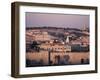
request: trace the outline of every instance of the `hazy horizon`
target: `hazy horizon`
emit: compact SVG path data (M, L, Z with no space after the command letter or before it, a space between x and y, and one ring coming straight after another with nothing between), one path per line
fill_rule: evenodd
M26 27L41 27L45 26L50 27L48 26L53 27L58 27L61 28L59 27L64 28L83 28L85 26L89 28L89 15L83 15L69 14L61 14L47 13L38 13L30 12L26 12L25 16L26 22Z

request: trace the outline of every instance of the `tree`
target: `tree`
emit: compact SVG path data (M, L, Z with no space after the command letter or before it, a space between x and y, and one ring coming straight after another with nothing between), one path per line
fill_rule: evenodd
M35 41L33 41L31 45L31 49L38 51L40 50L40 47L38 46L39 44Z

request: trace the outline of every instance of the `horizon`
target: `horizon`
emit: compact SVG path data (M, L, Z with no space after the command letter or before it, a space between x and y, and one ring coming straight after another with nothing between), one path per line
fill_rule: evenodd
M66 29L80 29L80 30L84 28L85 27L80 28L67 27L59 27L47 26L41 26L39 27L25 27L28 28L56 28L61 29L59 28ZM85 28L89 29L89 27L87 27Z

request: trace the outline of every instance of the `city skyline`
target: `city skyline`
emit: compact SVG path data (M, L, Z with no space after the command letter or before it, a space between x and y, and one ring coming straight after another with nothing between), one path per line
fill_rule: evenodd
M61 28L59 27L65 28L69 28L67 27L72 28L80 28L78 29L85 27L89 28L89 15L82 15L68 14L60 14L46 13L38 13L26 12L25 16L26 18L26 27L40 27L47 26L54 27L58 27Z

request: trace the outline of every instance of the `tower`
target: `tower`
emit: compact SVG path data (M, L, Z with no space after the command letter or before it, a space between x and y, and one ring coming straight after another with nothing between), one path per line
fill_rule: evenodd
M85 24L82 29L84 31L88 30L87 29L87 26Z
M69 36L67 36L66 41L66 43L69 43Z

